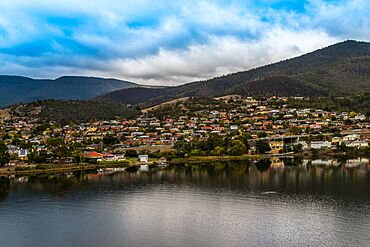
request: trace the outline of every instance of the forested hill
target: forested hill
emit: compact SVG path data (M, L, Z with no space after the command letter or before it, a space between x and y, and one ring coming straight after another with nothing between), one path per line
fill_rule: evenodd
M139 111L135 108L129 107L124 104L107 102L102 102L83 100L43 100L39 101L35 101L30 103L13 105L2 110L9 113L11 116L31 118L40 122L47 122L52 121L70 123L68 122L83 121L88 121L94 119L102 120L121 119L129 119L137 117L139 115Z
M271 95L290 96L343 96L365 91L370 90L370 43L366 42L349 41L345 41L301 56L247 71L227 75L204 81L195 82L175 87L158 89L134 88L120 90L98 97L99 100L129 103L134 104L141 104L146 106L160 103L174 98L198 96L212 97L238 93L244 95L256 95L267 96Z
M54 80L42 79L33 79L25 77L15 76L0 76L0 106L3 106L21 102L30 102L35 100L52 99L88 99L93 98L99 95L118 90L136 86L134 83L120 80L90 77L65 76Z

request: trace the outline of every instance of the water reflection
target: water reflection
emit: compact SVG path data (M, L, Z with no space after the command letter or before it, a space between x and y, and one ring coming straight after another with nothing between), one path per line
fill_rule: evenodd
M190 183L200 186L230 187L234 189L245 189L256 191L274 190L279 191L313 192L340 193L349 193L353 191L366 194L369 182L369 160L361 158L342 162L335 160L297 160L293 158L272 158L272 159L230 162L218 162L203 164L188 164L169 167L164 170L154 168L148 173L140 173L135 169L130 172L122 172L110 174L102 174L95 171L85 172L73 172L61 174L50 174L2 178L0 180L0 200L5 201L10 193L18 192L23 190L35 193L46 193L52 196L61 197L65 196L70 189L83 189L95 184L110 183L129 184L152 183L163 182L179 184L184 183Z
M346 162L338 161L306 161L289 158L277 158L268 160L233 162L222 162L198 165L193 164L181 165L164 169L152 168L147 172L136 171L107 174L100 174L95 171L48 175L4 178L0 179L0 241L2 246L178 246L295 246L299 245L322 246L370 246L370 215L370 174L368 161L363 159Z

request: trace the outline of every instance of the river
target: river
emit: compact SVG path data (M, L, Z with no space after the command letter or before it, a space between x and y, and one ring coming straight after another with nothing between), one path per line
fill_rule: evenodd
M16 246L77 246L81 247L110 246L288 246L370 246L370 166L367 162L353 165L316 163L293 165L274 162L235 162L215 163L202 166L194 165L172 167L165 170L156 169L149 172L123 172L112 174L100 174L80 172L7 179L1 179L0 192L0 245L9 247Z

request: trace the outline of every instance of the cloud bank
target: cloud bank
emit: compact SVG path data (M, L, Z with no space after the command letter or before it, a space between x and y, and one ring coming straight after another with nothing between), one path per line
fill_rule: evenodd
M12 74L43 78L53 78L65 75L84 75L120 78L144 84L165 85L174 85L221 75L236 71L245 70L273 62L303 54L346 39L370 40L370 20L367 16L370 5L368 0L315 0L299 1L287 0L283 1L271 0L254 1L232 0L160 0L156 1L142 0L109 0L105 1L93 0L66 0L62 1L34 0L0 0L0 74Z

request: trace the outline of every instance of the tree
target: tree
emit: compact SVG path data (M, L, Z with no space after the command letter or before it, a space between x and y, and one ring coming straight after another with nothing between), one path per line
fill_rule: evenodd
M303 132L302 131L301 129L297 127L292 127L294 128L290 128L292 129L290 130L293 135L299 135Z
M37 134L41 134L45 131L49 129L51 127L50 124L40 124L42 125L38 125L34 130L34 133Z
M45 163L47 160L47 151L42 151L38 152L31 152L28 156L28 158L27 156L29 162L32 163Z
M81 163L83 160L83 152L84 146L80 143L72 143L70 146L71 151L71 155L74 161L78 163Z
M316 149L312 149L311 154L312 152L312 159L317 159L318 157L319 151Z
M211 154L216 156L220 156L224 154L225 150L223 147L217 146L211 153Z
M240 155L245 154L247 150L246 147L242 141L238 140L233 140L231 143L230 148L229 146L228 153L231 155L236 156Z
M345 143L343 142L339 143L341 144L337 144L336 149L340 152L347 152L348 150L348 149Z
M126 149L125 155L128 157L137 157L137 155L138 155L136 150L132 149L128 149L127 151Z
M103 143L106 145L110 146L118 143L118 138L112 135L107 135L103 137Z
M176 154L183 157L191 152L191 144L182 138L179 138L176 142L174 146L175 150L176 150Z
M205 142L203 146L203 149L207 151L209 151L213 150L218 146L223 146L224 142L222 137L217 134L211 133L208 138Z
M261 131L257 133L257 135L260 139L261 138L267 137L267 136L266 132L262 131Z
M2 141L0 141L0 165L1 167L8 163L10 159L9 155L7 151L8 149L4 142Z
M302 144L296 144L298 145L294 145L293 148L293 152L296 153L300 153L301 152L303 147Z
M166 158L168 160L173 160L171 159L176 158L176 154L172 151L165 151L158 154L160 155L158 156Z
M62 158L68 157L71 153L68 147L62 138L50 138L47 143L49 148L49 150L51 150L55 158L56 158L60 161L58 162L62 162Z
M240 138L243 143L245 145L247 152L250 148L249 141L247 140L251 139L251 134L249 133L245 133L247 134L242 135Z
M2 136L2 140L4 140L11 139L11 136L7 133L6 133Z
M193 148L190 152L190 155L193 156L200 156L202 154L201 150L200 150L196 148L194 150Z
M259 139L256 143L256 150L258 154L264 154L272 149L270 147L269 145L266 141L260 140Z

